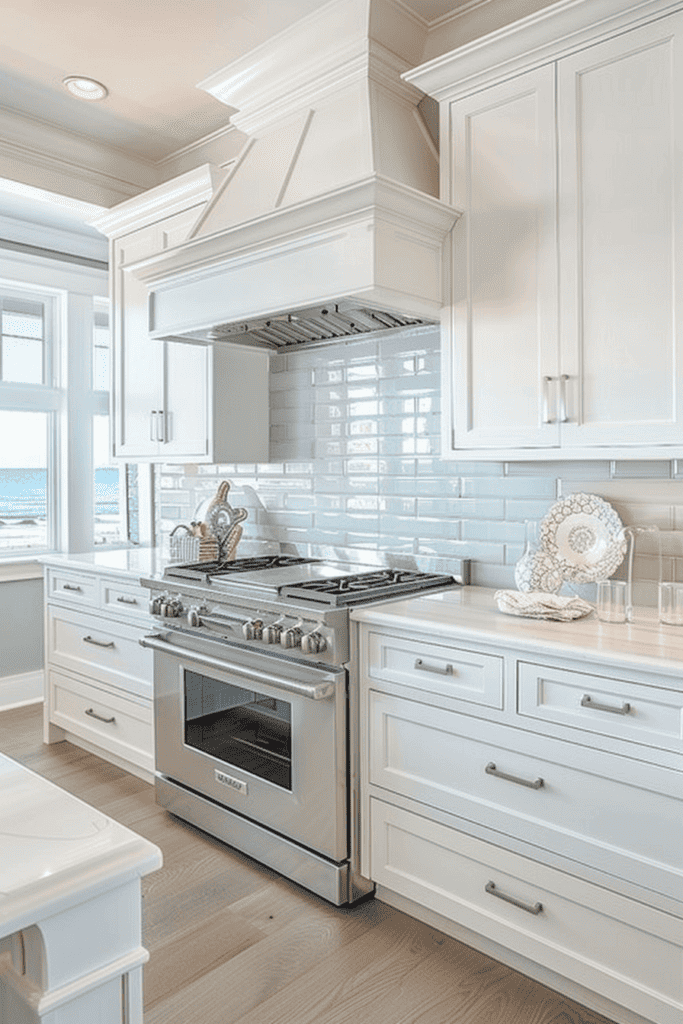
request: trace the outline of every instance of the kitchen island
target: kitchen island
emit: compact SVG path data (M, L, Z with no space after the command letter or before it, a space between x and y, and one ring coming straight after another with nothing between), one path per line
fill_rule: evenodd
M501 614L490 589L467 587L353 610L360 668L362 832L361 872L377 884L377 897L623 1024L680 1024L683 1002L683 628L659 625L655 609L636 608L632 623L603 623L592 616L568 622L542 621Z
M153 844L9 758L0 753L0 1022L9 1024L142 1024L142 966L149 956L141 944L141 877L161 867L161 851Z

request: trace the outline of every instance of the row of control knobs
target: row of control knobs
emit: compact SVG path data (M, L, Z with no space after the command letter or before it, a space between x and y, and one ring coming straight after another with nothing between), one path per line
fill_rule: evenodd
M304 634L299 624L286 628L280 621L265 625L260 618L243 622L242 631L244 638L250 641L262 641L269 644L277 644L287 649L300 647L304 654L318 654L326 649L325 637L316 629ZM163 594L152 599L149 605L149 610L152 615L170 618L178 618L183 614L184 610L181 600L168 594ZM190 626L197 627L201 625L201 609L194 606L187 610L187 621Z
M269 644L278 644L286 649L300 647L303 653L308 654L320 653L326 649L326 642L324 636L316 630L306 633L297 625L292 627L285 627L282 623L276 622L266 625L258 618L244 623L241 629L246 640L259 640Z

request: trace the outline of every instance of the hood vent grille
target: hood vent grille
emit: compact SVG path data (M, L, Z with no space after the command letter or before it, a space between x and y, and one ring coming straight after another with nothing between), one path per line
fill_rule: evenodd
M354 307L350 303L339 302L304 309L290 313L251 321L216 325L212 327L183 334L184 340L199 342L225 342L245 344L276 350L304 343L321 343L346 338L365 336L372 333L414 327L433 325L436 321L365 307Z

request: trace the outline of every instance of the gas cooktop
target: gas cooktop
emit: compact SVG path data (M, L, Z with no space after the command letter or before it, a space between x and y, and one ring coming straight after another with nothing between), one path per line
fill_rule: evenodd
M269 555L260 557L240 559L228 563L204 562L168 566L164 574L164 582L209 585L219 591L229 591L235 594L244 589L329 607L339 607L457 585L457 580L451 575L383 567L363 568L356 565L339 565L312 558L283 555Z

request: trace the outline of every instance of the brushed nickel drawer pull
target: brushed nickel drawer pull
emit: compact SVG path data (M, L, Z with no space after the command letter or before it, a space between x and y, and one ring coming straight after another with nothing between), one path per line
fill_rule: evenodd
M614 706L602 704L594 701L588 694L584 694L580 702L581 706L591 709L622 715L628 714L631 710L631 705L627 702L623 702L621 706Z
M115 646L114 641L109 641L107 642L98 640L88 635L87 635L82 638L84 642L104 648L114 648Z
M137 605L139 601L135 598L123 596L117 596L117 602L126 604L131 605Z
M485 772L496 777L519 784L528 788L539 789L544 786L544 780L540 777L532 781L513 775L505 773L497 769L495 763L489 762L485 767Z
M525 911L534 915L538 915L543 909L542 903L538 902L531 904L526 903L506 894L498 889L493 881L489 881L484 887L486 892Z
M82 592L81 586L77 585L73 585L67 583L63 584L63 589L69 591L78 592Z
M442 668L424 663L421 658L417 658L415 662L414 669L441 675L455 675L453 666L450 662L443 668Z
M112 724L116 722L115 716L113 716L106 718L102 716L95 712L93 708L89 708L85 710L85 714L107 724Z

